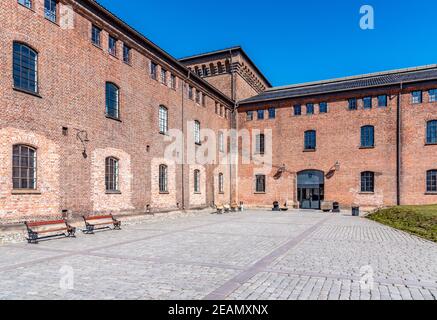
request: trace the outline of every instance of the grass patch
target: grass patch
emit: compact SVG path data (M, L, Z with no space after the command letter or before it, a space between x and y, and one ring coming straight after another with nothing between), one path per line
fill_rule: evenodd
M378 210L374 213L368 216L368 218L386 225L408 232L435 242L437 242L437 205L428 205L426 206L401 206Z

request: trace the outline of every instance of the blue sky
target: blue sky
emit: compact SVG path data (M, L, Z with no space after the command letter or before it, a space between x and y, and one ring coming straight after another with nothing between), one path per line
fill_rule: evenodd
M355 0L307 0L303 1L279 0L260 1L224 0L219 1L203 0L177 0L157 1L131 0L127 1L99 0L99 2L162 48L177 58L238 45L242 46L274 86L346 76L406 67L437 63L437 1L425 0L406 1L386 0L363 1ZM362 5L372 5L375 13L375 30L362 30L359 25L361 16L359 11Z

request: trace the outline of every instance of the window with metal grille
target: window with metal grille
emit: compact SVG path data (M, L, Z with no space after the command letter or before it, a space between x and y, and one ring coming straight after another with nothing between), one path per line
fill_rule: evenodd
M125 44L123 46L123 61L128 64L132 63L131 62L131 48Z
M310 103L306 105L307 113L309 115L315 114L314 113L314 104Z
M56 23L57 21L57 1L55 0L44 0L44 14L45 18L51 21Z
M374 192L374 172L364 172L362 173L361 174L361 192Z
M300 116L302 114L302 110L301 105L296 105L292 108L294 108L294 115L296 116Z
M310 130L305 132L304 147L305 150L315 150L316 148L316 131L312 130Z
M431 170L427 172L427 192L436 193L437 193L437 170Z
M38 93L38 73L37 69L38 55L34 50L24 44L13 42L13 70L14 88L34 93Z
M349 110L357 110L357 100L356 98L352 98L348 100L349 102Z
M194 192L199 193L200 193L200 170L195 170L194 173Z
M256 154L261 154L262 156L265 152L265 135L263 134L260 134L256 135Z
M264 193L266 190L266 182L265 175L256 175L256 192L259 193Z
M119 117L119 89L115 84L108 82L106 84L106 115L112 118L118 119Z
M18 0L18 3L30 9L32 9L32 1L30 0Z
M200 122L196 120L194 123L194 133L195 143L199 145L201 144L200 129Z
M363 126L361 129L361 147L366 148L374 147L374 126Z
M328 104L325 102L323 102L319 104L319 112L322 113L327 113L328 111Z
M269 119L275 119L276 117L276 109L274 108L269 108L268 111Z
M387 107L387 95L381 95L379 96L378 97L378 107Z
M418 104L422 103L422 91L415 91L413 92L412 93L412 103L414 104Z
M160 165L159 168L159 189L161 193L165 193L168 192L168 167L165 165Z
M159 109L159 129L160 133L165 134L169 133L168 132L168 109L164 106L160 106Z
M426 140L427 144L437 144L437 120L427 121L427 138Z
M99 47L101 47L101 34L102 30L96 26L94 25L92 26L91 35L91 42L95 45Z
M157 80L157 68L158 68L157 64L152 61L151 60L150 67L150 76L153 80Z
M119 163L118 159L112 157L108 157L105 161L105 179L106 191L119 191Z
M13 145L13 157L12 161L13 163L12 168L13 172L12 176L14 189L36 189L36 158L36 149L25 145Z
M372 97L367 97L363 98L363 108L366 109L372 109Z
M218 177L219 193L224 193L224 177L223 173L219 173Z
M108 51L111 55L116 56L117 54L117 41L114 37L110 36L109 35L108 42Z

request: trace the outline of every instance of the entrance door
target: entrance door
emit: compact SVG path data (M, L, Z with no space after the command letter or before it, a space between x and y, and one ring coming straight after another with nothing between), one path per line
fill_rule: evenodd
M298 200L300 204L300 209L310 209L317 210L321 209L321 203L324 199L324 174L320 171L309 170L298 173Z

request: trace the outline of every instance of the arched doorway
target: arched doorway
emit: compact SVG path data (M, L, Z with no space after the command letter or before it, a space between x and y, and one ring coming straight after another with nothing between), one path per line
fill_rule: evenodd
M324 201L324 174L322 171L314 170L306 170L298 173L297 176L297 183L298 199L301 209L313 209L317 210L321 209L321 202Z

